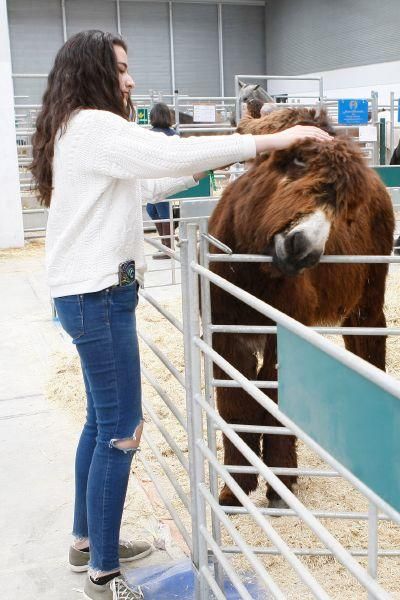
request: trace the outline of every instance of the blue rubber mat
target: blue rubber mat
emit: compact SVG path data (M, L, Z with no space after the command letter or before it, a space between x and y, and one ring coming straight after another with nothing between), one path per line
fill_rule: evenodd
M143 594L144 600L195 600L195 575L190 558L169 563L134 569L125 571L125 576L129 585L134 589L139 586ZM250 595L255 600L266 600L269 596L266 590L254 575L247 577L240 577ZM224 587L225 596L227 600L239 600L240 596L229 580L226 580ZM215 597L210 593L210 600Z

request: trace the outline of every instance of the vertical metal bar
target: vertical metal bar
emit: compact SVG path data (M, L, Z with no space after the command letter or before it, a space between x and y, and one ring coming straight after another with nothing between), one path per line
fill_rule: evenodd
M385 165L386 163L386 119L382 117L379 121L379 164L381 165Z
M236 96L235 104L236 120L236 124L238 124L240 120L241 107L240 106L239 95L240 91L239 84L239 78L236 74L235 77L235 87L234 85L235 93L235 98Z
M378 533L377 529L378 523L378 513L376 505L371 502L369 503L368 518L368 571L371 576L376 579L377 575L378 551ZM368 600L375 600L375 595L368 592Z
M121 34L121 26L120 7L120 0L116 0L116 8L117 26L117 31L120 36Z
M394 151L394 137L395 115L395 105L394 92L390 92L390 146L390 156L392 156Z
M201 282L201 310L203 337L206 344L212 347L212 334L210 327L212 321L211 308L210 281L204 277ZM204 354L204 376L205 380L204 385L205 400L209 403L212 408L215 408L213 389L211 382L213 378L213 364L211 358ZM203 234L208 234L208 219L202 219L199 224L200 232L200 264L207 269L209 268L209 241ZM207 415L207 440L208 446L215 457L217 457L217 451L216 430L211 418ZM210 489L211 493L218 503L218 477L215 469L209 462L209 471ZM221 524L214 511L212 511L212 529L213 537L218 546L221 547ZM214 564L215 577L220 588L223 589L224 575L220 562L217 560Z
M169 3L169 26L170 48L170 58L171 80L171 86L172 88L171 93L174 94L176 86L175 77L175 67L174 44L173 20L173 11L172 0Z
M65 0L61 0L61 7L62 21L63 35L63 39L64 43L68 40L67 34L66 13L65 4Z
M323 85L323 78L321 77L319 81L319 104L321 110L323 107L324 94Z
M179 134L180 117L179 119L179 94L178 90L175 90L174 93L174 102L175 116L176 130Z
M223 26L222 5L219 1L218 6L218 31L219 53L219 62L220 84L220 94L223 98L225 96L224 83L224 68L223 45Z
M198 541L199 531L197 525L197 497L195 493L194 466L194 440L192 428L193 424L192 405L190 401L192 393L192 373L190 323L190 310L189 299L190 297L189 278L188 244L187 233L188 226L186 222L181 223L181 245L180 249L181 257L182 301L182 318L183 328L185 372L186 402L187 427L188 443L189 478L190 482L191 498L192 530L192 538L191 557L193 562L197 567L199 562L198 553Z
M187 246L188 288L189 293L187 298L189 322L191 369L191 391L188 401L192 415L191 422L188 426L188 431L192 437L192 441L194 452L194 470L192 495L196 497L197 518L194 524L196 528L196 538L198 545L198 559L199 585L197 599L205 600L209 597L207 580L203 575L202 570L208 568L208 552L207 541L200 533L200 528L207 528L206 507L204 498L200 491L200 485L204 483L204 457L197 445L197 441L203 441L203 418L202 409L195 399L201 392L201 351L195 343L195 337L200 337L199 298L199 287L198 276L191 267L192 262L197 262L197 233L198 229L196 224L188 224L187 235L188 242Z
M173 206L173 201L169 201L169 217L170 237L169 235L170 242L170 246L171 250L175 251L175 238L174 229ZM176 265L175 260L171 257L171 266L172 284L175 285L176 283ZM162 240L162 244L166 242Z
M371 91L371 117L373 125L377 128L379 134L378 113L378 93L375 91ZM372 143L372 165L377 165L378 163L379 141L378 143L379 135L377 137L377 141Z

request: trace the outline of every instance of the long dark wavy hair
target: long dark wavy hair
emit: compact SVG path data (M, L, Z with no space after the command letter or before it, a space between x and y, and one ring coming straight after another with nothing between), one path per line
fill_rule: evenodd
M48 207L51 200L53 172L52 168L55 137L58 131L64 132L71 114L76 110L84 108L107 110L129 120L135 114L130 97L126 106L119 85L118 68L113 45L119 45L127 52L127 46L122 38L97 30L90 30L78 33L69 39L58 52L48 78L47 87L43 96L42 108L37 118L36 130L32 138L33 158L30 168L34 181L33 185L41 203Z

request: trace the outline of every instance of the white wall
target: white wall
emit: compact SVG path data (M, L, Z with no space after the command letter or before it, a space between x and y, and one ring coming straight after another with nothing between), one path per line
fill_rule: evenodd
M24 245L22 214L22 208L20 195L16 139L13 88L11 73L11 62L7 15L6 0L0 0L0 133L0 153L1 157L0 164L0 248L16 247Z
M298 75L313 77L322 76L324 83L324 94L330 98L357 98L370 97L372 91L377 91L379 95L379 104L388 104L391 90L395 93L395 98L400 97L400 60L384 63L379 63L370 65L304 74ZM272 93L280 92L297 93L311 93L317 91L317 85L309 82L285 82L271 82L268 87Z

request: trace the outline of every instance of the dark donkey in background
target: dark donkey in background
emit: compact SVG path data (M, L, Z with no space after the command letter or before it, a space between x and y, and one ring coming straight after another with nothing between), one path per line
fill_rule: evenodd
M391 200L383 184L374 171L367 166L358 147L350 140L337 136L329 144L306 140L291 147L257 159L248 172L227 187L211 218L209 228L211 234L229 246L235 253L266 254L273 257L273 263L212 263L211 269L226 279L306 325L328 325L386 327L383 309L387 264L318 264L322 253L337 255L391 255L393 239L394 218ZM276 380L276 337L272 335L258 335L215 333L214 348L249 379ZM220 415L229 423L277 426L281 425L254 400L241 389L217 388L217 402ZM237 129L243 133L272 133L297 124L313 124L333 133L325 113L318 114L314 110L284 108L258 119L244 118ZM251 449L270 466L297 468L296 439L292 436L269 435L242 433L242 437ZM272 325L269 320L212 284L212 321L217 324ZM344 336L346 348L380 368L385 369L385 336ZM232 465L249 465L244 457L228 439L224 437L224 463ZM257 474L234 474L235 479L247 494L257 487ZM226 485L220 495L220 504L236 505L240 502ZM284 504L273 488L268 488L269 505L277 508ZM282 476L281 480L291 489L296 480L296 476ZM227 375L215 365L214 377L227 380ZM274 401L278 401L275 390L264 390Z

